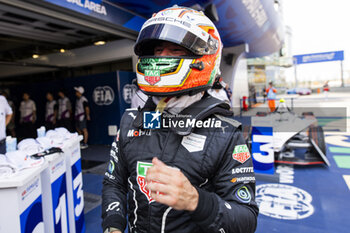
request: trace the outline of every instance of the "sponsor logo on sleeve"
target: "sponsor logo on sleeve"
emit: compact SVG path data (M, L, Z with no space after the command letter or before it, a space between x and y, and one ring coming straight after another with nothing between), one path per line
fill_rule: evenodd
M108 166L108 171L111 175L112 174L115 168L115 165L113 161L111 159L110 162Z
M133 112L129 112L131 113L127 114L135 120L136 118L136 117Z
M249 150L247 146L248 145L242 144L244 145L236 145L235 147L232 155L233 159L243 164L245 162L251 157Z
M117 131L116 142L119 142L120 132L120 130Z
M112 150L110 151L110 155L113 159L115 163L118 163L119 159L118 158L118 152L119 150L116 143L114 141L112 144Z
M248 173L252 173L254 172L254 168L252 167L243 167L239 168L233 168L232 170L232 174L241 174Z
M106 173L105 171L105 176L112 180L116 179L115 178L114 174L113 176L112 174L115 168L115 164L114 164L113 160L110 160L110 162L108 166Z
M231 205L227 202L225 202L225 205L227 209L232 209Z
M244 203L249 203L251 200L251 195L247 187L245 186L243 186L237 190L235 195L237 199Z
M247 177L236 177L231 179L232 184L233 183L238 182L250 183L248 182L255 182L255 177L253 176L249 176Z
M120 204L119 202L113 202L109 204L107 210L106 208L106 212L111 211L113 211L115 208L117 212L121 209L119 208L118 208Z

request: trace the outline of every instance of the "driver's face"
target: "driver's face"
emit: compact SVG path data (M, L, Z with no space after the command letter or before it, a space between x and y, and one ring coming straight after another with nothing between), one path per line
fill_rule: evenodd
M174 44L170 42L162 42L162 43L154 48L154 55L157 56L183 56L190 55L190 52L184 48L178 45Z

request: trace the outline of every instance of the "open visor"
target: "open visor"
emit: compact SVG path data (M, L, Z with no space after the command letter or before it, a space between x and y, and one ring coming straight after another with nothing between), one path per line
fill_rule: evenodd
M192 52L196 55L202 55L215 54L218 48L216 40L210 36L208 41L212 43L209 43L196 36L196 35L185 29L174 25L166 24L153 24L143 29L140 33L136 42L134 50L136 55L142 56L153 55L155 45L159 44L159 40L168 41L182 46L186 48Z

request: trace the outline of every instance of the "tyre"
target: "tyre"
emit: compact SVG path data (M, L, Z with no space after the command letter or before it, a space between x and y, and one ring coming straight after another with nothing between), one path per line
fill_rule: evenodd
M308 133L310 139L313 139L316 144L321 150L324 154L325 156L326 154L326 146L325 141L324 134L323 130L321 126L313 126L309 128Z

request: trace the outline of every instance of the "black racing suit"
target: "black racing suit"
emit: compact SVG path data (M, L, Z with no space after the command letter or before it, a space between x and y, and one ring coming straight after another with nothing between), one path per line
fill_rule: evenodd
M138 112L134 110L127 110L124 114L121 121L119 135L112 145L110 163L106 172L103 184L102 211L102 226L104 230L109 226L124 230L128 221L129 227L129 232L145 233L166 232L191 233L248 233L256 231L258 209L255 199L255 179L251 157L244 140L238 122L228 118L212 114L208 119L221 122L221 127L201 128L195 128L189 136L181 136L169 129L142 130L134 127L133 122ZM199 194L198 208L193 212L175 210L168 206L153 201L145 188L145 175L153 157L157 157L167 165L179 168L197 190Z

